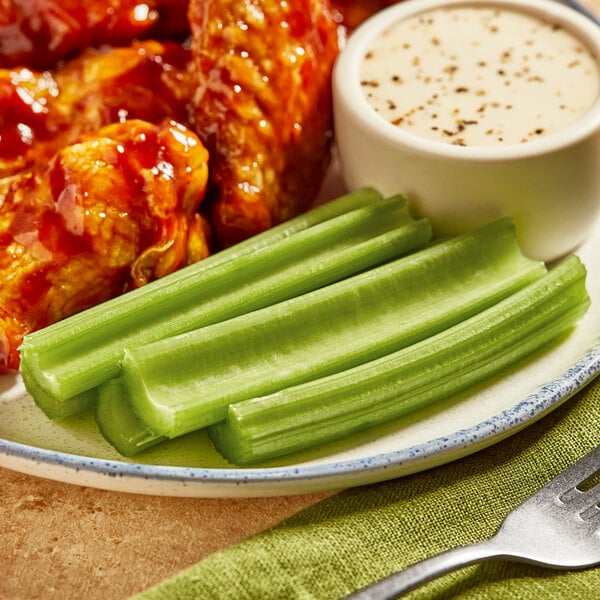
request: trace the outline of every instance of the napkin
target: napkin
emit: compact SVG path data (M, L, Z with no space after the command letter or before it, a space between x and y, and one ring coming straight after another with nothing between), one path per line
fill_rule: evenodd
M417 474L378 484L342 491L298 513L277 526L205 559L168 580L135 596L135 600L321 600L338 599L353 591L423 558L457 546L481 540L494 534L508 513L550 479L600 443L600 383L598 379L541 420L518 433L486 449L454 462ZM453 598L538 600L543 598L578 600L600 598L600 568L568 572L502 561L490 561L467 567L439 578L412 592L410 598L432 599Z

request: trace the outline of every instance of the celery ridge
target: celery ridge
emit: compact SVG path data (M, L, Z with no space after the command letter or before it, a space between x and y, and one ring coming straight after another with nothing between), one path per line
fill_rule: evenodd
M396 224L393 229L371 238L342 248L331 247L331 251L324 252L316 259L314 254L309 257L305 256L297 266L286 262L287 277L283 279L277 271L252 285L259 285L263 292L259 299L262 306L283 297L294 297L293 290L297 288L295 281L302 280L320 273L348 272L353 273L359 272L425 246L431 238L431 228L429 222L424 220L415 221L409 220L403 224ZM122 414L127 411L128 401L124 403L117 399L118 394L127 396L130 390L123 390L123 380L118 388L111 382L100 386L95 408L96 421L105 438L123 455L129 456L152 445L153 434L154 430L135 417L131 409L126 417ZM229 316L235 316L234 310L227 311L227 302L216 305L224 320ZM233 301L239 298L243 300L243 290L236 288L230 296ZM300 252L303 241L298 234L298 248ZM236 303L231 307L239 312L240 304ZM157 433L153 436L157 442L163 435ZM123 418L117 419L113 413L119 412ZM390 220L386 218L389 226L398 219ZM316 231L320 237L325 231ZM132 349L125 347L124 352Z

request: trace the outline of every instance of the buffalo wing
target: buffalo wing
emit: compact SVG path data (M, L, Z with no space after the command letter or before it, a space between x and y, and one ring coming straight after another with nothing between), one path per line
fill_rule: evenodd
M133 39L158 36L171 37L184 35L189 29L186 18L187 0L0 0L0 67L7 68L18 66L25 66L36 69L45 69L54 67L58 61L72 56L91 46L129 44Z
M338 50L337 42L338 26L325 0L191 0L189 14L192 37L192 51L197 77L197 88L194 99L196 131L207 147L211 157L211 221L222 245L229 245L263 230L300 212L312 202L320 186L329 161L332 132L331 96L331 69Z
M0 71L0 177L12 174L24 168L46 163L57 150L74 142L83 133L96 130L111 123L132 119L141 119L151 122L158 122L165 118L172 118L185 124L189 122L189 105L192 86L189 70L189 51L172 42L145 41L121 48L91 49L54 71L35 71L25 68Z
M206 190L208 154L196 135L183 126L172 122L155 125L136 120L111 125L58 152L45 168L37 168L0 181L0 354L0 372L18 368L18 350L23 335L159 277L208 255L206 227L197 210Z

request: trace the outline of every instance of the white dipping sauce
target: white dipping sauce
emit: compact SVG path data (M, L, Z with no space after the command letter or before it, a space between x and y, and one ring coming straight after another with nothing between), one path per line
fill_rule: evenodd
M414 135L460 146L486 146L519 144L563 129L581 117L598 99L600 92L600 78L598 60L581 41L559 26L528 14L491 6L472 7L458 6L431 10L398 22L377 38L363 59L361 66L361 86L368 101L377 113L393 124Z

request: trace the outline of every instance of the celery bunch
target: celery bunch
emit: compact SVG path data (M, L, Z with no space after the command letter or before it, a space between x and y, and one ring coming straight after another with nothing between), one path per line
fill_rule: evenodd
M519 249L512 220L503 219L455 237L433 243L430 223L411 218L404 197L383 198L376 190L368 189L341 197L207 259L153 283L25 337L21 350L21 369L27 389L47 415L54 419L93 407L100 431L119 452L128 457L164 440L207 427L216 447L233 463L250 464L294 452L387 421L444 398L497 373L566 332L586 310L590 302L585 288L585 267L573 256L548 272L543 263L525 257Z
M226 419L229 405L341 372L383 357L435 335L469 318L544 276L547 271L542 263L524 257L517 246L513 222L504 219L313 291L247 314L142 346L124 349L120 380L103 386L101 408L97 414L101 429L109 440L119 440L131 452L161 438L172 438ZM127 420L114 419L104 406L122 407L122 401L128 401L133 412Z

